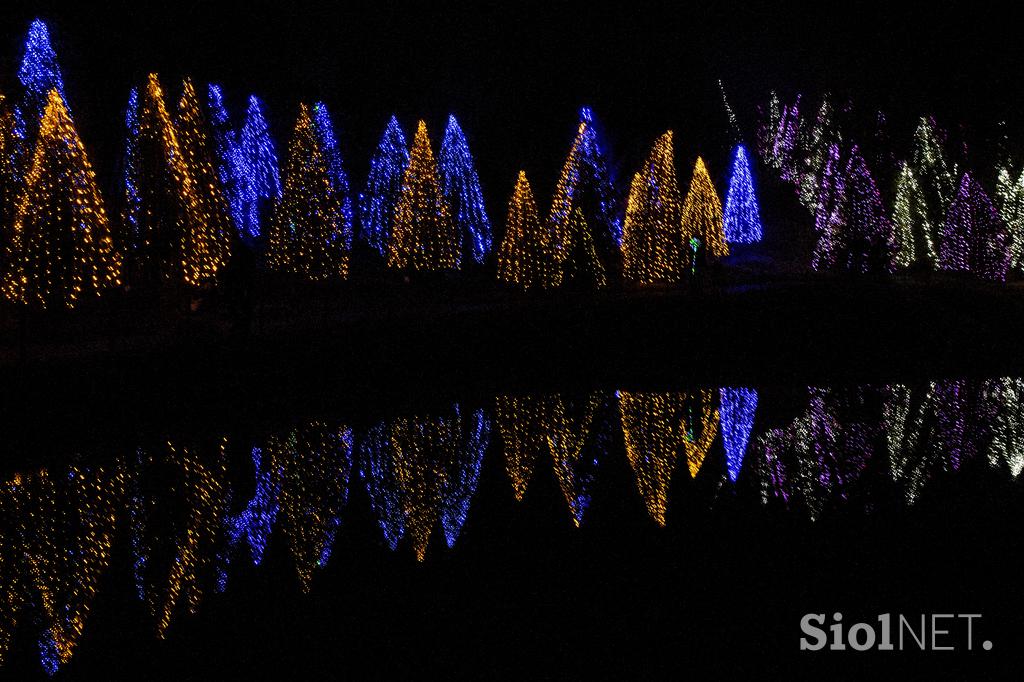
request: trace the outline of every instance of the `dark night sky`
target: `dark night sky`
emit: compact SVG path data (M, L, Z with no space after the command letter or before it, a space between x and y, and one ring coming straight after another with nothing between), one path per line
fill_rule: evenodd
M947 127L960 122L983 127L1008 114L1021 93L1021 55L1014 24L980 2L933 2L913 8L822 2L806 8L778 2L626 3L479 3L475 9L450 3L262 2L190 2L146 3L115 0L66 8L53 3L6 1L0 12L0 89L11 91L27 23L34 15L48 19L76 118L102 172L107 173L119 154L121 113L130 86L155 69L174 93L181 75L223 83L236 116L250 90L266 97L281 148L298 101L322 98L330 105L347 152L349 171L361 185L371 152L390 112L396 112L410 135L417 117L425 117L438 145L446 112L455 111L468 133L491 204L503 204L519 166L531 173L538 195L548 196L573 134L578 106L590 103L603 124L622 174L629 174L659 131L673 127L681 168L700 152L721 181L729 138L715 80L722 77L749 137L753 129L754 107L771 89L844 92L866 107L884 107L901 135L919 113L936 112Z

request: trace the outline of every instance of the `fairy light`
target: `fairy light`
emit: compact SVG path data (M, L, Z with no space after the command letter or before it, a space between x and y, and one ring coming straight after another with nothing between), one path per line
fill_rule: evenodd
M37 18L31 22L24 47L24 55L18 73L18 78L24 89L24 99L20 108L25 130L21 131L21 137L30 144L34 143L35 134L49 104L51 91L56 89L62 100L67 101L62 76L55 52L52 47L48 28L45 22Z
M239 148L239 134L232 127L229 114L224 103L222 88L216 84L208 84L207 107L209 114L209 120L213 135L214 154L218 176L229 205L231 215L235 228L241 233L244 229L244 220L242 208L241 185L243 173Z
M730 481L736 482L742 469L753 428L758 401L758 394L755 389L724 387L720 389L720 415L722 435L726 458L727 471Z
M552 409L551 398L547 396L497 396L496 401L496 422L503 444L506 471L512 484L514 496L517 501L523 500L539 456L548 448L546 428L545 424Z
M490 442L491 424L483 409L479 409L464 417L461 409L456 404L455 409L461 433L461 440L457 448L457 456L447 468L442 494L440 518L447 546L451 549L456 542L467 519L471 501L477 489L484 454Z
M497 255L497 276L499 280L525 290L552 288L559 283L559 268L551 234L542 226L529 182L524 171L520 171L513 194L509 202L505 233Z
M607 445L603 432L595 428L598 415L606 403L602 393L593 392L577 403L560 396L552 400L546 426L546 441L553 459L554 472L568 507L573 524L579 528L590 503L590 491L599 463L599 454L603 453Z
M17 122L14 111L10 107L8 101L4 95L0 92L0 224L7 225L13 220L20 181L20 171L24 149L21 139L16 133Z
M600 143L592 111L585 106L581 111L577 133L563 166L554 194L547 224L552 232L562 261L570 257L564 252L571 248L569 231L576 211L580 211L585 223L594 230L585 237L596 244L601 270L617 265L622 236L622 223L617 211L614 186L608 164Z
M11 300L42 307L61 306L72 308L84 296L94 296L109 288L120 285L121 257L115 248L110 226L89 159L59 92L53 89L42 121L35 150L18 204L7 250L8 270L3 283L4 294Z
M895 244L894 230L872 175L858 147L854 144L845 171L845 217L846 221L844 233L846 265L845 269L856 272L892 272L894 268Z
M394 222L387 254L387 267L406 270L427 271L458 270L461 264L462 236L456 230L439 183L437 171L426 126L423 121L419 121L408 164L402 177L401 191L395 205Z
M897 250L895 258L897 266L906 268L920 261L932 267L936 264L937 256L932 236L936 231L929 221L928 209L919 183L909 164L901 162L896 184L896 192L892 220L896 237Z
M695 237L699 240L701 245L712 258L720 258L728 255L729 251L723 228L723 218L722 205L707 170L702 158L698 157L689 189L682 210L683 235L688 239Z
M640 284L682 281L685 277L689 266L679 187L676 178L673 148L673 133L669 130L657 140L642 168L633 178L628 198L622 245L624 264L624 274L627 280Z
M607 273L599 257L589 228L581 210L578 206L573 211L572 216L564 228L561 243L561 261L558 274L559 285L580 286L590 289L599 289L608 286Z
M993 438L989 451L989 461L992 466L1004 466L1012 478L1018 478L1024 466L1024 439L1020 438L1024 430L1024 379L1004 377L990 381L986 391L987 396L996 406L996 415L992 423Z
M371 507L376 517L385 542L393 552L405 534L405 522L395 461L392 452L388 425L382 422L375 425L358 441L358 447L360 467L359 472L367 491Z
M361 224L365 241L383 256L387 258L396 205L402 188L404 171L409 162L409 153L404 135L396 118L392 115L371 161L366 188L360 199Z
M1007 226L995 209L984 190L970 173L965 173L961 181L959 190L951 205L942 229L939 245L939 268L949 271L969 273L981 278L1002 282L1006 280L1010 264L1009 237Z
M760 242L763 235L763 230L758 202L756 196L750 162L744 145L737 145L734 151L732 169L727 193L723 218L723 227L726 241L731 244L748 244Z
M450 114L439 153L438 168L442 190L450 208L452 219L463 243L466 255L481 265L492 249L492 232L484 201L476 168L464 134L454 115Z
M301 275L313 281L348 277L350 246L350 232L346 233L346 220L339 195L332 182L329 160L307 106L302 104L289 147L282 197L276 209L267 238L267 261L271 270Z
M449 415L398 417L389 424L390 440L401 497L406 532L418 561L424 561L432 531L440 516L442 493L447 484L444 462L453 460L458 440L458 420Z
M682 451L684 422L684 396L677 394L630 393L620 390L619 399L621 418L627 456L636 476L637 486L651 518L660 526L666 526L669 488L678 453Z
M282 518L282 529L289 542L289 547L303 593L311 590L313 571L326 565L333 547L335 535L340 524L342 508L347 500L349 479L352 467L352 431L346 426L330 426L318 420L302 425L286 436L271 439L269 451L273 459L273 467L281 470L280 506Z
M262 102L254 94L249 100L244 122L238 138L236 161L240 219L239 231L242 237L251 244L258 244L263 237L265 223L269 222L272 208L280 198L282 191L276 150L269 126L264 116Z
M219 176L214 167L215 149L207 131L207 124L196 92L190 80L186 79L183 84L183 92L179 101L176 122L181 152L193 182L195 201L192 218L194 222L190 231L183 262L186 282L197 285L214 283L218 272L230 259L231 235L236 229L232 221L229 203Z
M22 578L24 557L21 539L16 532L5 532L0 535L0 668L5 664L7 655L13 644L21 615L26 605L27 597L26 586ZM0 482L0 522L4 528L18 528L23 514L24 487L21 475L16 475L12 478Z
M1010 169L1006 167L999 169L994 198L1000 216L1007 225L1010 236L1010 267L1016 270L1021 270L1024 254L1024 171L1013 180Z
M320 141L321 147L326 158L333 190L337 193L341 205L342 225L342 233L341 237L347 250L351 249L354 232L354 222L353 203L348 175L345 170L341 149L334 132L334 125L326 105L321 102L316 102L312 108L312 120Z
M264 449L260 447L253 447L251 453L255 483L254 493L244 509L232 522L230 528L231 541L235 546L244 537L249 548L250 556L254 565L261 565L278 513L283 470L280 462L276 462L272 456L264 454Z

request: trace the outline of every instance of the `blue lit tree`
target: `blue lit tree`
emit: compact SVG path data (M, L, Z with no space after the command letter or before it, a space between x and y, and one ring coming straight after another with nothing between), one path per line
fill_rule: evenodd
M738 144L735 149L731 176L726 198L724 214L724 229L727 242L731 244L747 244L761 241L763 233L759 207L754 187L750 163L745 148Z
M253 244L261 240L263 225L269 219L272 206L282 196L278 160L270 130L263 113L261 100L251 95L244 123L238 140L236 168L240 209L239 232L243 239Z
M735 482L738 478L748 446L753 427L758 400L757 390L746 388L720 388L720 419L729 480Z
M346 245L346 249L351 248L354 227L353 222L353 204L349 180L344 168L343 157L334 131L334 127L327 108L322 102L318 102L313 105L312 113L313 125L320 139L322 150L326 158L332 187L337 196L341 207L342 221L342 238Z
M232 217L238 230L241 226L243 218L240 189L240 166L238 133L232 128L229 115L223 100L222 90L218 84L209 84L208 89L207 107L209 111L209 123L212 130L218 175L229 202Z
M455 227L460 232L465 253L464 258L471 258L478 263L482 263L492 247L492 234L490 221L487 215L477 172L464 135L454 115L450 115L439 155L439 173L442 190L448 202Z
M30 141L34 139L47 104L49 92L53 89L57 89L63 101L67 102L63 80L56 56L51 44L48 27L41 19L35 19L30 25L25 44L24 56L19 69L18 77L24 89L24 98L20 107L20 133L23 139Z
M394 211L402 186L404 170L409 160L409 153L405 137L396 118L392 116L372 159L365 191L360 199L360 208L363 239L384 256L389 245Z
M614 271L622 241L623 224L618 209L618 199L607 160L602 150L592 111L585 106L581 111L577 134L562 169L548 218L548 225L555 237L560 249L565 250L568 245L574 209L580 209L584 222L591 228L594 245L605 270ZM567 257L563 253L561 261Z

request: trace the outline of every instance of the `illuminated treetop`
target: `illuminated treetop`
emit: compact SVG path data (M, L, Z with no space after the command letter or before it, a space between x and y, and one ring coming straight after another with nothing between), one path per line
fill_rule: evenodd
M970 273L982 278L997 281L1005 281L1009 267L1010 255L1008 247L1009 237L1006 224L999 215L982 187L968 172L961 179L959 190L951 205L942 229L939 247L939 267L945 270Z
M514 191L509 203L505 234L497 255L497 275L500 280L526 290L558 286L559 278L559 266L550 236L541 223L531 187L524 171L520 171Z
M682 216L684 232L687 238L696 238L711 257L722 257L728 255L729 251L723 228L722 205L702 159L698 157L688 193L682 209Z
M732 172L727 193L723 219L724 234L728 243L747 244L761 241L763 233L759 207L754 186L749 158L743 145L737 145L734 152Z
M19 80L24 88L25 97L21 110L30 133L27 137L32 138L47 105L49 93L52 89L57 89L62 99L66 100L63 79L56 55L51 44L49 30L45 22L38 18L33 20L29 28L24 48L24 55L18 73Z
M481 264L492 247L491 225L487 214L477 172L465 136L454 115L450 114L439 154L438 166L443 193L448 201L454 223L469 257Z
M379 251L385 257L391 236L391 228L398 196L401 191L404 170L409 161L409 154L403 132L396 118L392 115L377 148L372 158L366 188L360 200L360 207L362 234L367 243Z

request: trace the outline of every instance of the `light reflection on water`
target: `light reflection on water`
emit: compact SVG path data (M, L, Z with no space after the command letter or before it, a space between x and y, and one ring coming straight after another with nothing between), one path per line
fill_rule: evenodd
M316 591L316 573L327 565L353 489L358 485L370 503L378 542L399 554L395 561L428 560L433 553L454 549L476 503L484 459L495 458L507 479L507 495L523 503L539 475L554 475L568 524L586 525L594 484L611 458L624 458L633 475L630 484L654 525L673 525L674 475L710 481L711 486L684 488L688 496L729 490L814 521L842 507L865 511L883 484L904 505L914 505L932 479L983 467L1014 479L1024 467L1021 398L1024 382L1017 378L941 380L923 386L877 385L807 388L800 409L781 420L763 416L773 407L765 392L738 386L667 392L616 391L497 396L487 405L452 404L445 409L403 414L361 427L321 419L306 421L247 443L226 437L191 442L171 440L91 462L79 458L71 463L7 476L0 484L0 661L10 654L16 632L31 632L43 668L52 674L74 656L104 574L110 569L117 538L126 537L134 592L149 614L154 636L163 637L184 614L197 612L210 594L226 590L238 561L261 565L270 544L282 546L302 592Z

